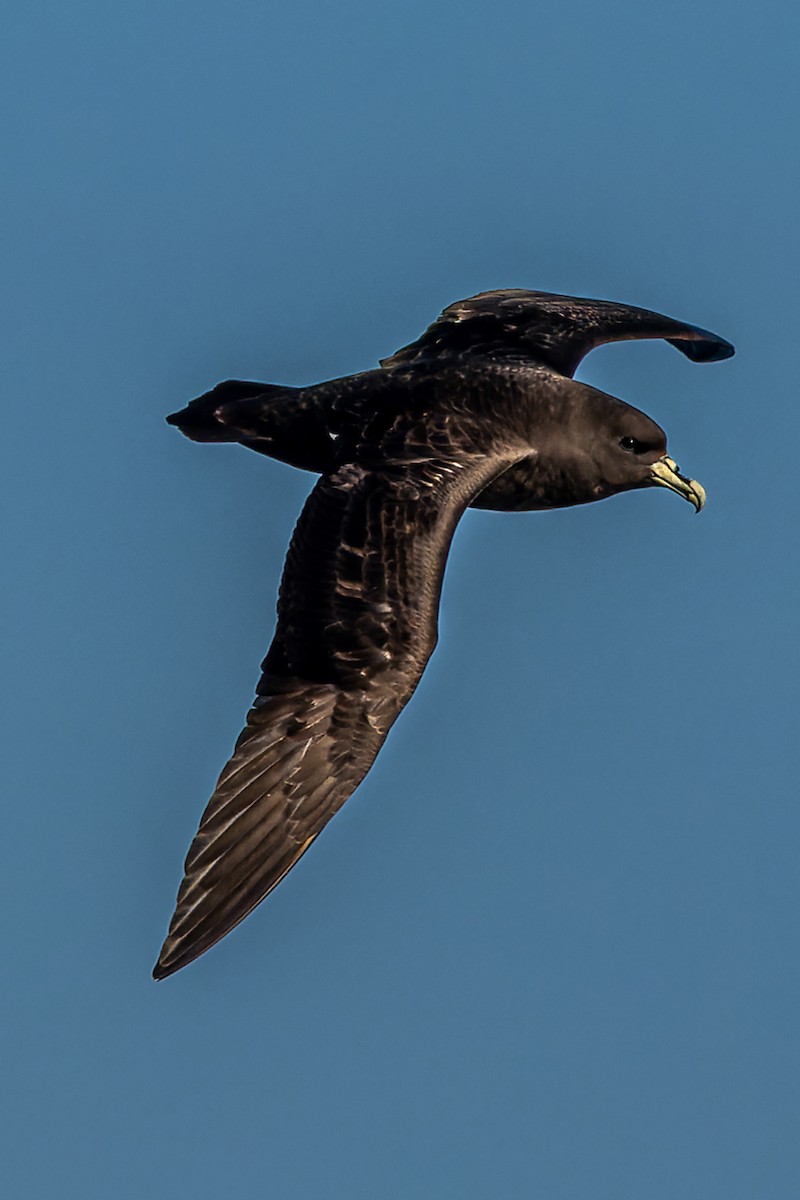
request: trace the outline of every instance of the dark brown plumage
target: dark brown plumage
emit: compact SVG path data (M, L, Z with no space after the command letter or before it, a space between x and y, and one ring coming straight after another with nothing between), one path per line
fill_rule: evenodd
M584 353L604 341L643 337L664 337L695 361L716 361L734 353L730 344L708 332L629 306L516 290L486 293L451 306L416 342L393 355L374 371L301 389L237 382L224 383L167 419L196 441L233 441L322 475L309 497L293 535L280 588L277 628L244 730L218 783L188 854L174 917L153 975L162 979L197 957L233 928L288 872L367 773L394 721L414 691L436 643L439 597L449 545L458 521L468 505L511 511L578 504L654 484L666 486L701 508L705 493L667 458L664 431L636 409L570 378Z

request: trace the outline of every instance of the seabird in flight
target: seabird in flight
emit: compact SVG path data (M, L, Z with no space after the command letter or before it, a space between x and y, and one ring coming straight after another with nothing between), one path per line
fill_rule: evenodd
M624 491L662 485L686 499L699 511L706 500L702 485L679 473L660 427L638 409L571 378L585 353L604 342L663 337L694 362L720 361L735 353L730 343L705 330L628 305L516 289L487 292L449 306L419 339L366 372L300 389L230 380L167 419L195 441L235 442L320 476L303 509L290 544L279 592L277 627L243 732L206 808L188 854L176 909L153 976L163 979L202 954L240 922L288 873L368 772L390 728L416 688L437 640L437 613L447 554L456 525L468 506L505 511L541 510L596 501Z

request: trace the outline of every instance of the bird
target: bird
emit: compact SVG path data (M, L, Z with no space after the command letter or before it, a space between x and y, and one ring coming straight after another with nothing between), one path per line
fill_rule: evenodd
M410 699L436 646L439 601L447 555L456 526L468 507L505 511L540 511L598 501L622 492L660 486L684 498L699 512L706 500L702 486L679 471L660 426L639 410L572 377L585 354L602 343L643 338L665 339L695 363L725 360L735 352L732 344L704 329L630 305L517 289L487 291L452 304L413 342L364 372L301 388L242 381L223 382L166 419L196 442L233 442L318 475L292 535L279 588L277 622L246 724L208 802L188 852L176 906L153 976L161 980L196 959L240 923L292 869L367 774L400 711Z

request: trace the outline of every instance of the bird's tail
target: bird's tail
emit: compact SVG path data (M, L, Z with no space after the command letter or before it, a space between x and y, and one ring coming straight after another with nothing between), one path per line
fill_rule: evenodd
M291 390L284 387L249 381L230 380L219 384L212 390L193 400L183 409L166 417L168 423L175 426L187 437L198 442L239 442L242 437L242 432L231 418L233 414L228 406L258 397L268 398Z
M167 422L177 427L185 436L197 442L233 442L302 469L323 473L333 470L335 441L330 437L328 410L317 388L303 389L245 381L227 381L189 403L185 408L167 417Z

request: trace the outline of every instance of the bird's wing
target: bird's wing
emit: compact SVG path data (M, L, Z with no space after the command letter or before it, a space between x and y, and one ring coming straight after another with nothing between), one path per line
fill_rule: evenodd
M644 309L608 301L585 299L517 289L484 292L449 306L418 340L381 362L383 367L461 356L516 357L531 358L571 378L583 357L592 349L608 341L662 337L695 362L719 361L734 354L734 346L711 332Z
M187 857L175 913L153 975L163 978L199 956L240 922L284 877L367 773L397 715L413 693L436 642L438 605L446 557L457 521L473 496L520 453L463 453L455 458L429 456L423 461L382 464L380 469L351 464L320 480L306 502L290 545L280 591L277 629L245 728L207 806Z

